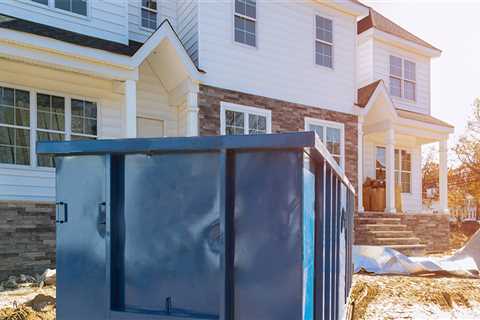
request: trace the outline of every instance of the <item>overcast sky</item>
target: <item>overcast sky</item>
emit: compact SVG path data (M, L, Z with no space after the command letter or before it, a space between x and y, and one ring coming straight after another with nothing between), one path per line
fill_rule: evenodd
M362 1L401 26L443 51L441 56L432 60L432 115L455 125L455 135L450 141L450 147L459 135L464 131L468 118L471 113L473 100L480 95L480 1L421 1L398 0L394 1Z

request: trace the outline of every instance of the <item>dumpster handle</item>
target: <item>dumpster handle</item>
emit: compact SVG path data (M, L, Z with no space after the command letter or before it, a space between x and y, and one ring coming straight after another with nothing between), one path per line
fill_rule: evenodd
M58 223L62 224L67 222L67 203L63 202L56 202L56 223Z
M106 225L106 202L100 202L98 206L98 224L102 225Z

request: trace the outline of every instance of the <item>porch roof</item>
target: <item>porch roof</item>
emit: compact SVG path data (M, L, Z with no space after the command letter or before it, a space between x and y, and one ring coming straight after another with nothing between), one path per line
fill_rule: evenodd
M454 129L454 126L444 121L427 114L424 114L399 108L393 104L393 109L398 117L398 118L422 122L450 129ZM377 80L359 89L357 93L357 106L363 109L367 109L367 105L371 104L371 100L377 90L382 90L385 95L388 95L383 80Z

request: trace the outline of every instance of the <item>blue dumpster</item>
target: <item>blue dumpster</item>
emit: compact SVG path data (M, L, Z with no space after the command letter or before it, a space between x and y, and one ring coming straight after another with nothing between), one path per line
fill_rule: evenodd
M334 160L313 132L264 135L53 142L38 142L37 154L54 155L56 164L57 236L57 320L130 319L165 319L279 320L342 319L351 282L352 272L351 252L354 190Z

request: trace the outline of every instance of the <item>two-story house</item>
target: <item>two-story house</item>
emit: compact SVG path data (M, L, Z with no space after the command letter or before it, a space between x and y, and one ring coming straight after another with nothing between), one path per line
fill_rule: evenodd
M452 127L430 116L430 59L440 55L440 51L357 1L310 1L274 2L249 0L213 1L191 0L5 0L0 3L0 196L2 216L18 231L9 233L11 246L2 263L18 271L40 268L53 259L54 237L50 218L54 216L55 187L54 158L36 155L35 142L42 140L112 139L130 137L187 136L229 134L251 134L315 130L353 184L358 185L358 210L362 210L362 183L367 176L387 180L387 212L395 209L394 187L401 183L405 211L421 210L421 144L441 141L441 190L442 208L446 210L446 142ZM19 242L14 238L28 236L31 241ZM25 268L24 257L32 258L32 263Z

